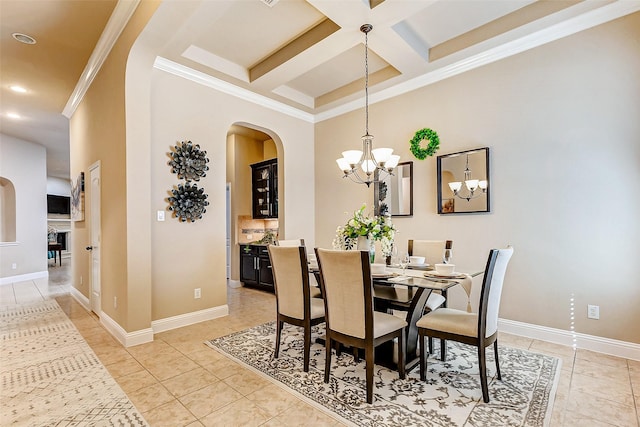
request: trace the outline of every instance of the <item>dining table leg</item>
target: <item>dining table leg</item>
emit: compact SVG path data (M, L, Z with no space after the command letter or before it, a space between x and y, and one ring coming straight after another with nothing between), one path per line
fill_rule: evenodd
M408 309L406 320L408 324L407 328L406 353L407 366L412 368L418 363L418 329L416 323L422 316L428 299L432 291L432 289L418 288L411 303L409 310ZM420 350L425 352L425 349Z

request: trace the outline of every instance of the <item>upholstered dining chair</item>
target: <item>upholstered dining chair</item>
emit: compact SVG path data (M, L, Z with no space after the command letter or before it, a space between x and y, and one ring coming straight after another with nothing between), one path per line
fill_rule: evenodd
M295 247L291 246L276 246L270 245L268 248L273 274L277 308L276 343L274 357L278 359L282 330L285 322L296 326L304 327L304 371L308 372L309 368L311 337L311 327L325 321L325 313L323 299L311 298L311 291L309 285L309 275L306 254L306 248L302 246Z
M286 247L297 246L295 247L301 246L305 246L305 243L303 238L299 238L301 239L280 240L276 240L276 245Z
M510 246L504 249L494 249L490 251L484 274L478 310L477 314L449 308L441 308L424 315L417 323L420 344L424 349L425 336L461 342L470 345L476 346L478 350L480 377L483 399L485 403L489 402L488 384L486 373L486 347L493 344L498 381L501 380L498 353L497 332L498 324L498 313L506 268L513 253L513 248ZM423 382L426 378L426 358L424 352L420 352L420 376Z
M452 249L453 241L451 240L418 240L410 239L408 242L408 254L411 256L420 256L425 257L425 263L432 265L443 262L444 249Z
M315 248L320 270L320 283L324 297L326 318L326 353L324 382L329 383L330 373L332 344L336 342L355 348L364 349L365 355L366 385L366 397L368 404L373 402L374 349L377 345L398 338L398 369L400 378L405 379L405 332L407 324L405 320L386 313L373 310L373 289L369 255L368 251L341 251Z
M282 240L276 240L276 246L289 247L295 246L296 247L305 246L305 242L303 238L298 239ZM322 298L321 292L318 286L310 284L311 294L311 298ZM314 257L315 258L315 254Z

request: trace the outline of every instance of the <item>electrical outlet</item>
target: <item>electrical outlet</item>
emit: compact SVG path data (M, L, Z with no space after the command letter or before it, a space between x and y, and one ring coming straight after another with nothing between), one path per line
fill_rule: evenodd
M165 221L165 211L161 210L158 210L157 213L157 221Z
M198 288L194 289L194 299L200 299L201 297L201 288Z
M16 268L17 270L17 265L16 263L12 263L11 268L15 270Z
M599 319L599 306L595 305L588 305L588 318L591 319Z
M113 305L114 303L114 309L117 309L117 298L118 297L114 296L114 300Z

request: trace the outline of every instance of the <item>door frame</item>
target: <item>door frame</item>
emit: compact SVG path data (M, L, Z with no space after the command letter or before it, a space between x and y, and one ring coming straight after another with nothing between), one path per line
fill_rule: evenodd
M101 276L100 271L101 261L101 257L100 253L101 249L101 214L101 164L99 160L89 167L89 191L87 192L89 196L90 214L89 234L91 250L90 249L89 275L90 279L89 284L89 299L91 311L100 317L101 313ZM97 186L94 187L94 180L97 179ZM97 296L93 294L97 288Z

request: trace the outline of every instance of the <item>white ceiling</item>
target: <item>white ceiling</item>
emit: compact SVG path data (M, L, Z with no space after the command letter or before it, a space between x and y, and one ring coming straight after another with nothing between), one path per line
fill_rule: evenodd
M371 0L375 7L365 0L278 0L268 5L259 0L195 0L191 1L164 1L158 10L176 17L172 25L154 28L154 19L145 31L161 31L167 41L159 54L166 62L182 68L186 67L210 78L264 97L317 121L363 105L364 85L364 35L358 28L368 22L374 27L369 36L369 83L372 102L404 92L639 10L639 0ZM106 26L105 33L113 34L113 26L123 25L128 18L108 19L114 9L114 2L107 0L81 2L69 0L33 1L1 0L0 7L2 18L2 116L0 122L2 132L47 146L50 153L48 175L68 177L68 123L61 111L71 112L79 100L71 98L73 90L89 84L90 80L80 78L83 66L94 67L99 58L89 58L87 51L77 52L74 46L87 42L90 48L98 43L96 31ZM34 36L55 37L36 26L36 22L58 29L57 38L66 37L64 45L41 44L41 55L26 56L20 52L32 47L18 44L10 38L10 31L20 31ZM28 102L8 91L7 86L17 83L38 88ZM22 108L29 121L15 122L5 117L8 111ZM68 67L65 61L45 60L63 54L81 61L82 67ZM66 101L53 103L46 101L62 87ZM42 73L55 73L61 77L46 80L46 88L42 84ZM121 0L115 10L123 4L133 2Z

